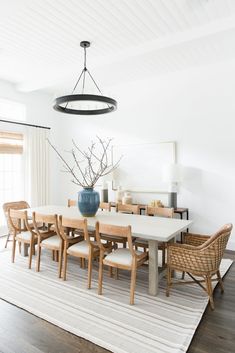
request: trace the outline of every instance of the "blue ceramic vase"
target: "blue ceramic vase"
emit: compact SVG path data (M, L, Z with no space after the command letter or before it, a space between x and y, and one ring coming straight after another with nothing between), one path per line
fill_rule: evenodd
M99 207L100 202L100 198L99 193L92 188L84 188L83 190L78 193L78 207L81 214L85 217L94 217Z

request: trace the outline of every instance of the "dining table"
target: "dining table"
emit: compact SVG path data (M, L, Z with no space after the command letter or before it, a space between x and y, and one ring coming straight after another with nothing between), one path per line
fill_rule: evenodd
M142 215L127 214L115 212L102 211L98 211L94 217L87 217L88 230L94 230L97 221L101 223L120 226L125 226L130 225L131 227L133 237L145 239L148 241L149 255L149 270L148 291L150 295L154 296L158 295L160 275L159 277L158 256L158 242L165 242L174 241L177 235L189 227L193 223L192 220L186 220L171 218L154 217ZM27 210L29 217L35 212L46 215L60 215L72 219L82 219L83 217L77 207L72 207L53 205L47 205L38 207L28 208Z

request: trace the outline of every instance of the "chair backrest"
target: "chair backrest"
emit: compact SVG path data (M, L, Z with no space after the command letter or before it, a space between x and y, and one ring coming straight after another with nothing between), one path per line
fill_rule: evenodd
M96 239L101 249L104 249L102 244L100 235L103 234L127 239L129 249L133 256L135 252L133 248L132 237L131 226L120 226L104 224L97 222L96 223Z
M28 224L28 218L27 211L22 211L14 209L8 209L8 215L9 223L13 232L13 234L18 233L22 231L26 231L26 229L31 230Z
M156 207L147 206L146 213L146 215L152 216L156 216L169 218L173 218L174 212L174 208Z
M77 201L76 200L68 199L68 201L67 206L70 207L77 206Z
M214 268L212 269L219 269L220 264L230 236L233 226L232 224L226 224L222 227L212 236L204 243L196 248L204 253L205 251L205 255L207 258L208 263Z
M118 203L116 208L117 212L125 213L136 214L140 214L140 207L139 205L125 204Z
M109 211L110 213L111 209L111 203L109 202L101 202L99 206L99 209Z
M33 211L32 216L33 224L35 232L40 236L40 235L42 231L38 226L38 223L45 223L49 225L53 225L55 226L55 230L58 236L60 233L58 223L58 218L56 214L54 215L47 215L34 212Z
M3 204L3 209L6 220L9 233L9 234L13 234L14 233L14 229L10 222L9 217L8 210L10 209L14 209L18 210L22 209L26 209L30 207L28 203L25 201L17 201L15 202L8 202ZM19 224L14 224L17 226ZM12 220L14 223L13 219ZM18 223L18 221L16 222Z
M61 237L65 240L66 240L68 236L67 235L65 231L66 228L72 229L76 229L81 230L84 234L84 239L89 242L90 242L90 239L88 235L87 220L86 218L82 219L72 219L61 216L59 216L58 221L58 226Z

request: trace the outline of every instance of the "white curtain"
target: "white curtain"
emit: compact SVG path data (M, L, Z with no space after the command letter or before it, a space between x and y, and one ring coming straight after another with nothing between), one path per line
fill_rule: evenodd
M25 133L25 146L24 150L25 162L25 191L26 199L29 200L31 207L38 206L49 204L49 146L47 140L49 136L49 130L40 128L31 127L27 127Z

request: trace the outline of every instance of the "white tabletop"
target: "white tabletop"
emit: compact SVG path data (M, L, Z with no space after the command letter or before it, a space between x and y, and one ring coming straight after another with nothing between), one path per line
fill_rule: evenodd
M98 211L95 217L88 217L87 219L89 228L95 229L94 228L97 221L101 223L124 226L131 225L132 231L133 236L138 237L144 238L147 240L152 240L163 241L167 242L179 233L187 228L192 224L191 220L172 219L159 217L153 217L141 215L124 214L115 212ZM55 214L74 219L82 218L77 207L55 206L51 205L49 206L44 206L32 208L27 210L29 214L34 211L38 213L45 214Z

